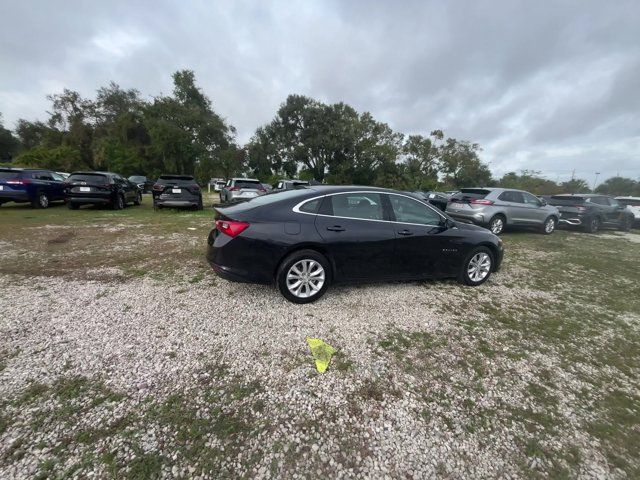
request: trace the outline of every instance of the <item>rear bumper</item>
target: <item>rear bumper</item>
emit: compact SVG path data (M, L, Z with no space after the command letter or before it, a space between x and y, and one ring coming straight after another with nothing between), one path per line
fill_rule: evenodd
M464 212L454 212L447 210L445 212L446 214L457 220L469 221L477 225L484 226L487 224L487 219L486 221L484 213Z
M0 193L0 201L5 202L13 201L14 202L30 202L30 197L26 191L10 191L2 190Z
M67 203L80 204L108 205L112 203L111 197L101 197L91 196L83 197L71 196L67 196L66 199Z
M579 226L583 224L583 222L581 218L573 218L569 217L567 218L560 218L559 221L560 225L561 224L573 226Z
M198 199L194 200L161 200L159 199L154 202L156 206L179 207L193 207L198 206L200 202Z

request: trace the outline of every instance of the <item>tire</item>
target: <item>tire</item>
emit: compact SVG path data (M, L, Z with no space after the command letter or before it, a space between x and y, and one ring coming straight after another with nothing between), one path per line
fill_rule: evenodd
M623 219L621 223L620 230L627 232L631 231L633 224L633 220L627 217L628 218Z
M557 227L557 220L554 216L549 216L545 221L541 227L541 233L545 235L549 235L553 233Z
M78 210L80 206L81 205L75 204L77 203L68 202L67 205L69 209L74 210Z
M46 193L44 192L38 192L35 198L31 202L33 207L36 208L46 208L49 206L50 202L48 197Z
M314 250L307 249L294 252L285 258L280 265L276 275L276 283L282 295L291 302L299 304L311 303L319 299L323 296L331 282L331 274L330 265L325 256ZM309 284L302 280L302 284L297 288L290 286L296 284L296 277L301 277L309 279Z
M203 202L201 197L197 206L196 205L196 210L203 210Z
M142 202L142 194L143 193L139 192L136 194L136 198L133 203L134 203L135 206L140 206Z
M121 210L125 208L125 202L123 197L120 193L119 195L118 193L112 207L115 210Z
M477 247L468 254L463 263L459 274L458 281L469 286L477 286L487 281L491 275L493 268L494 256L490 249L486 247Z
M594 216L585 226L585 231L589 233L596 234L600 227L600 222L599 218L595 217Z
M490 231L496 235L499 235L504 232L504 229L506 225L506 218L501 214L496 214L489 222L488 227Z

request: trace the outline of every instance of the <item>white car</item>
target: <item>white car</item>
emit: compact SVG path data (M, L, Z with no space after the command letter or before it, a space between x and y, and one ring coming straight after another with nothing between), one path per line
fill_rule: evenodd
M246 178L231 178L220 191L221 202L227 202L244 200L248 200L257 197L266 193L266 189L262 185L259 180Z
M633 213L634 217L634 223L636 226L640 224L640 197L626 196L620 196L615 198L620 203L626 206L626 209Z

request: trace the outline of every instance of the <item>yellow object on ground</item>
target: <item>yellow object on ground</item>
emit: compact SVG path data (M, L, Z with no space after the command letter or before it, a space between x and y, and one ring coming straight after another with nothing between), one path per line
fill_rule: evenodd
M336 351L334 348L320 339L314 338L307 338L307 343L308 343L315 361L317 372L324 373L328 367L332 357Z

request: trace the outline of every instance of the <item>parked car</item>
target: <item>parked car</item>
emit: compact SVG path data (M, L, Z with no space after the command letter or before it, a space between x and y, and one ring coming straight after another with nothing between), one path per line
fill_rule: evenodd
M634 216L634 226L640 226L640 197L626 196L627 197L622 196L614 198L621 204L626 206L626 209L630 211Z
M276 184L273 189L274 191L289 190L294 189L305 188L310 185L308 181L293 179L282 179L284 180L279 180Z
M153 186L155 182L147 177L145 176L134 175L128 178L129 181L136 184L140 189L144 193L151 193Z
M570 227L579 227L590 233L595 233L602 228L618 228L626 231L630 230L634 220L634 214L628 210L625 206L612 197L595 194L563 194L552 196L550 203L558 207L560 213L559 222Z
M425 192L421 191L415 191L414 194L418 196L422 199L428 202L437 207L442 211L446 211L446 209L450 196L450 195L443 192L429 191Z
M272 192L274 190L272 186L270 184L266 183L261 183L261 184L267 193Z
M224 180L218 180L214 182L214 191L219 192L223 189L226 183Z
M70 175L70 173L64 172L54 172L58 175L64 179L68 178Z
M497 235L501 234L507 226L520 227L534 227L544 234L550 234L555 231L559 217L558 209L526 191L502 188L464 188L451 197L445 212L456 219L468 221L487 228Z
M185 175L161 175L153 187L153 202L154 208L158 209L164 207L188 207L202 210L203 206L202 191L193 176Z
M26 203L31 203L32 207L37 208L46 208L50 205L52 201L60 200L64 200L65 196L64 191L65 186L63 177L52 171L40 169L26 169L0 168L0 205L7 202Z
M229 202L234 201L249 200L264 194L266 193L266 189L262 185L259 180L255 179L241 178L231 178L220 192L221 202Z
M246 203L216 208L216 227L209 233L207 258L215 272L227 280L268 284L275 282L283 296L293 303L307 303L320 299L331 283L385 280L411 280L431 278L456 278L464 284L475 286L483 283L499 268L503 257L503 242L488 230L471 224L457 222L426 202L398 191L369 187L327 186L313 186L304 189L288 190L266 195Z
M117 210L125 208L128 202L139 206L142 201L142 193L136 184L112 172L101 172L87 171L85 172L75 172L70 175L65 182L65 193L67 204L70 209L76 210L82 205L105 205Z

